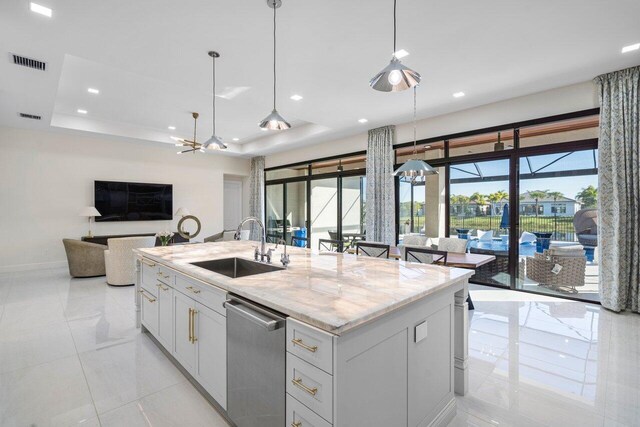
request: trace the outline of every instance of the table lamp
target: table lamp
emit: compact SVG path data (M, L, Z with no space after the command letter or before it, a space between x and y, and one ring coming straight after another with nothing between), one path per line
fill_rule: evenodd
M84 208L80 211L79 216L86 217L88 217L89 227L88 235L85 237L94 237L92 236L91 227L91 218L102 215L99 212L95 207L91 206L90 207L86 207Z
M176 211L175 216L177 216L184 217L190 215L190 214L189 210L183 207L181 207Z

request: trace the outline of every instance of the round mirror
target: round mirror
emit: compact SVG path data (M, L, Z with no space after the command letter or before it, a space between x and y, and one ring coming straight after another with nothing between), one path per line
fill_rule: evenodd
M183 238L188 239L194 238L200 233L201 229L201 224L198 218L192 215L186 215L179 220L178 227L178 232ZM190 231L190 229L195 229L195 231ZM192 221L195 224L191 224Z

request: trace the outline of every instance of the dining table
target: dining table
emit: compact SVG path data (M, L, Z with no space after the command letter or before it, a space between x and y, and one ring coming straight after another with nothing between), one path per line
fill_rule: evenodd
M454 267L472 269L476 269L483 265L490 263L496 259L494 255L470 253L461 253L447 252L447 261L445 265L449 267ZM397 259L401 259L402 256L400 248L395 246L391 246L389 252L389 258ZM436 262L437 263L443 264L440 262Z

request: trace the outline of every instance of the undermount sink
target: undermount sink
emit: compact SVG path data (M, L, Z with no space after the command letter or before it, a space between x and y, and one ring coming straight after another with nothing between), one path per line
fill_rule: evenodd
M235 257L231 258L228 258L195 262L191 264L208 270L217 273L224 275L231 278L237 278L266 273L271 272L284 270L284 268L269 264L261 263L240 258Z

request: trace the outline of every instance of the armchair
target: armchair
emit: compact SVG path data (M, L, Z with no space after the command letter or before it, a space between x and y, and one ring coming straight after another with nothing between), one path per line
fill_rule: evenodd
M566 247L553 247L544 251L543 253L535 253L533 257L527 257L526 266L526 276L535 281L541 286L549 287L556 290L573 293L577 293L576 287L585 286L586 259L584 248L580 245ZM559 272L555 273L552 271L557 264L562 267Z
M152 235L147 237L132 237L108 239L108 250L104 251L104 260L106 269L107 283L114 286L124 286L133 284L135 281L135 261L133 249L140 248L154 247L156 238Z
M105 276L105 260L104 253L108 246L99 244L91 243L73 239L63 239L63 243L67 257L68 262L69 272L72 277L80 277L78 278L88 277Z

